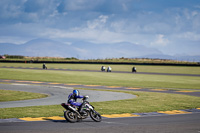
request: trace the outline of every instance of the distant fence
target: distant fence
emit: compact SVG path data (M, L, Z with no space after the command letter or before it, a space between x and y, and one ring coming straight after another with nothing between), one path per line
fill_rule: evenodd
M93 61L95 62L89 61L30 61L32 60L26 61L10 60L0 60L0 62L5 63L59 63L74 64L109 64L116 65L114 64L119 65L153 65L168 66L195 66L199 67L200 65L200 63L194 64L189 64L187 63L183 64L167 63L139 63L123 62L107 62L99 61L97 62Z

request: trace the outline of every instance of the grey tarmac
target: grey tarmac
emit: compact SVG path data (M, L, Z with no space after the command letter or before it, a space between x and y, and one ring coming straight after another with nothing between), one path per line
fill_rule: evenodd
M192 76L199 77L200 75L198 74L187 74L171 73L163 73L147 72L138 72L134 73L126 71L112 71L112 73L120 73L135 74L143 74L158 75L162 75L177 76ZM87 70L71 69L59 69L49 68L51 69L46 69L49 70L64 71L78 71L82 72L80 71L87 72L103 72L99 70ZM21 69L28 69L43 70L40 68L32 68L26 67L28 68L20 67L10 67L2 66L4 67L0 67L1 68L6 68Z
M8 90L23 91L30 92L41 93L49 95L49 96L45 98L28 100L17 101L1 102L0 107L1 108L21 107L31 106L50 105L60 104L64 102L68 99L68 96L71 92L72 94L73 88L71 87L55 86L51 85L47 86L38 85L18 84L0 84L0 90ZM89 100L91 102L110 101L114 100L118 100L136 98L136 96L134 95L123 93L115 92L101 91L83 90L79 90L81 95L86 96L84 95L88 95L90 97Z
M56 121L34 122L16 122L4 123L0 123L0 133L65 133L63 132L70 133L124 133L199 133L200 131L200 113L194 113L192 114L177 115L157 116L148 116L140 117L118 118L114 118L110 119L106 118L103 118L102 122L95 122L90 119L85 120L81 122L75 123L69 123L65 121Z

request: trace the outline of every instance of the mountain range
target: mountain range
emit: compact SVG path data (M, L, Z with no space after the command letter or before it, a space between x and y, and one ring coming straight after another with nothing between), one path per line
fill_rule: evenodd
M128 58L151 58L168 59L172 59L190 61L196 61L200 62L200 56L175 56L165 55L160 51L154 48L150 48L143 45L139 45L127 42L123 42L110 44L97 44L89 42L81 41L71 41L71 39L69 44L65 43L48 39L44 39L40 38L39 39L35 39L27 42L23 44L1 43L0 44L0 55L8 54L9 55L18 55L29 56L50 57L74 57L80 59L94 59L115 58L125 57Z

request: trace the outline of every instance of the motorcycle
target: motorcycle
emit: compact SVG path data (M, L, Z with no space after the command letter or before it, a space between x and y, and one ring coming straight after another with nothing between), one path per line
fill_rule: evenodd
M101 69L102 72L104 72L106 68L104 67L106 66L102 66Z
M85 119L90 115L90 116L92 119L93 120L96 122L100 122L102 120L101 116L98 112L94 110L94 108L88 101L89 96L85 96L83 99L82 107L83 111L82 113L79 112L79 108L77 108L77 107L70 104L68 104L62 103L61 106L63 106L66 110L64 112L64 116L66 120L72 123L74 123L78 121L82 121L80 120Z

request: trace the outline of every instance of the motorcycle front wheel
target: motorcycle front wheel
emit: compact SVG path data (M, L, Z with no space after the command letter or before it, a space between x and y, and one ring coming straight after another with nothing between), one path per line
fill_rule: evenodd
M73 112L69 110L68 110L64 112L64 116L66 120L72 123L78 122L77 121L77 113Z
M92 119L93 120L97 122L101 122L102 118L100 114L94 110L91 110L90 112L90 116Z

